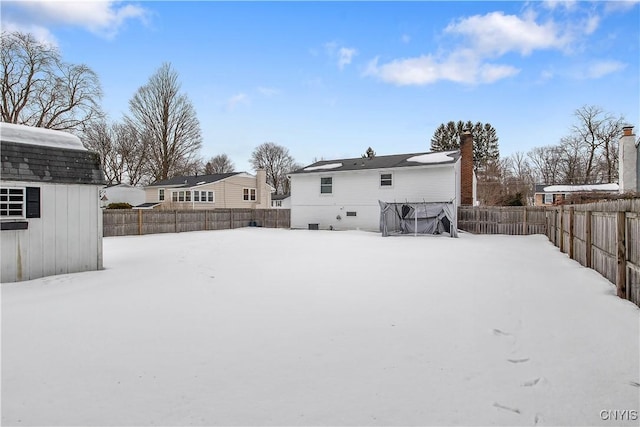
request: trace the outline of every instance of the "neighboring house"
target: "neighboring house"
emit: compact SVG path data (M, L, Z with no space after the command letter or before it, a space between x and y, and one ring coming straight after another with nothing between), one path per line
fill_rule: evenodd
M146 202L146 194L143 188L133 186L122 183L105 187L100 192L100 197L101 207L106 207L111 204L116 203L127 203L132 206L136 206Z
M264 170L258 170L255 176L244 172L191 176L181 176L157 182L145 187L145 202L135 208L188 209L241 208L269 209L271 205L271 193L275 190L266 183L266 174Z
M469 135L468 141L463 143L460 151L402 154L331 160L317 162L290 174L291 192L291 228L306 229L333 229L337 230L356 229L381 231L381 201L388 203L422 204L432 202L449 203L454 217L458 204L470 205L474 204L473 183L472 140ZM467 171L461 175L463 163ZM467 162L462 162L465 152L467 156ZM455 227L458 223L452 218Z
M290 194L272 194L271 197L271 206L272 208L283 209L290 209L291 207L291 199Z
M573 195L589 193L590 194L617 194L619 190L619 186L615 183L609 184L597 184L575 185L552 185L536 184L534 195L534 206L548 206L558 204L569 198Z
M619 181L621 193L634 192L640 192L640 140L636 140L636 136L633 132L633 126L623 126L623 135L619 142Z
M51 275L102 269L102 214L99 204L99 192L104 183L99 156L86 150L79 139L69 133L14 124L0 123L1 166L0 183L0 200L1 282L10 282L28 280Z

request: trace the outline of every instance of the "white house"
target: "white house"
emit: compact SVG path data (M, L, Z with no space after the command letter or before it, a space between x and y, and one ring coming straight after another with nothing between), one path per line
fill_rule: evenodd
M106 207L111 204L118 203L127 203L132 206L136 206L145 203L145 191L143 188L129 185L129 184L122 183L120 184L111 185L102 189L100 193L100 198L101 206Z
M472 204L475 197L472 193L473 183L461 184L461 152L472 153L472 141L469 137L469 143L464 143L460 151L402 154L333 160L317 162L290 174L291 188L291 228L306 229L333 229L337 230L354 229L381 231L381 206L378 201L389 203L423 204L430 202L448 203L454 217L458 204ZM469 155L467 179L472 180L472 154ZM455 218L451 218L455 228Z
M99 206L99 190L105 184L98 155L86 150L79 139L69 133L0 122L1 171L0 180L0 200L1 282L10 282L28 280L51 275L102 269L102 212Z

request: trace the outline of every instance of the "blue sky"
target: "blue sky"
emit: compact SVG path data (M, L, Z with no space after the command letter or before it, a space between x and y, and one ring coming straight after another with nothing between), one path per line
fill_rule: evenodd
M439 124L457 120L489 122L497 129L501 156L559 142L574 122L573 111L585 105L596 105L637 127L640 123L640 4L636 0L619 2L547 1L519 2L213 2L115 2L107 1L71 2L49 1L2 2L2 30L23 30L58 46L65 61L86 64L98 73L104 91L103 106L111 119L120 120L128 111L128 101L162 64L169 61L179 74L182 88L194 104L203 133L202 157L226 153L240 170L252 171L248 160L254 148L265 141L284 145L298 162L306 166L316 158L328 159L360 156L370 145L379 155L429 151L430 139Z

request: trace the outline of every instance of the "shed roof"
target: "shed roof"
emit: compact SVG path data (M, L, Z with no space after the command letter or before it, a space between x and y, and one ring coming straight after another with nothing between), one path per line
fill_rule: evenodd
M617 183L610 183L608 184L593 184L571 185L557 185L535 184L535 193L559 193L582 192L616 192L620 189Z
M424 166L440 164L451 164L456 162L460 157L459 149L454 151L438 152L429 152L402 154L375 156L371 158L363 157L345 159L327 160L320 161L293 172L292 174L344 171L349 171L371 169L388 169L392 168Z
M216 182L241 173L242 172L233 172L231 173L214 174L206 175L184 176L179 176L155 182L149 185L149 187L157 187L162 186L180 188L187 188Z
M3 181L19 181L36 182L101 185L105 184L99 156L95 153L86 150L63 148L47 145L26 144L6 141L2 139L0 143L0 154L1 162L0 176ZM1 133L0 138L4 138L4 133Z

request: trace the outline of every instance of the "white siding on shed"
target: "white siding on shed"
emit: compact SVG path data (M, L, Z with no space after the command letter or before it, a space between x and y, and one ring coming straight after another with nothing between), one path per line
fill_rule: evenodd
M318 224L320 229L358 229L379 231L380 210L378 200L389 202L417 201L436 202L450 201L459 196L459 185L456 172L459 167L458 162L452 164L356 171L320 171L316 173L292 174L291 179L291 228L308 228L308 224ZM332 177L332 194L320 194L320 181L322 177ZM388 187L380 186L380 175L384 173L392 173L392 185ZM356 216L347 216L347 212L356 212Z
M102 213L99 207L99 187L92 185L44 184L29 182L3 182L2 187L39 187L41 191L41 218L29 218L27 230L3 230L1 238L2 268L2 282L10 282L28 280L45 276L102 269Z

